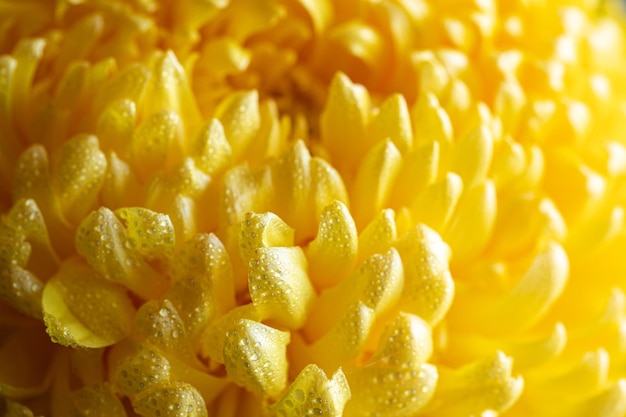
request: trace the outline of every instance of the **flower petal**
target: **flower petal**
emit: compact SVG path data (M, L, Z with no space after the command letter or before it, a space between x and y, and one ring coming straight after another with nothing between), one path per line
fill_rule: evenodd
M231 262L226 249L214 234L197 234L186 242L180 251L176 255L177 260L171 271L174 282L165 295L177 309L185 325L187 332L192 339L196 340L208 325L215 319L228 311L235 306L234 287Z
M159 350L147 345L141 344L131 345L127 347L122 344L115 347L110 356L116 360L110 360L110 377L117 390L123 394L132 397L145 391L167 384L170 380L170 374L171 366L166 357L161 354ZM123 352L121 346L126 347Z
M348 209L344 204L338 201L334 201L326 207L322 213L317 235L307 249L306 253L310 264L315 265L311 270L311 280L317 288L325 288L333 286L342 280L352 269L356 260L357 254L358 237L356 227Z
M128 240L127 242L130 247L134 248L146 259L150 261L157 259L167 260L173 255L174 245L174 230L170 218L166 215L142 208L138 207L131 208L121 208L115 211L115 215L119 218L126 229Z
M141 415L147 417L179 417L183 416L194 417L208 417L206 405L202 397L196 388L189 384L184 382L172 382L165 385L143 393L137 396L132 403L134 411Z
M235 322L233 327L227 331L224 344L224 353L225 365L228 376L236 383L258 395L274 397L283 391L287 384L287 370L288 366L286 354L286 347L290 339L290 334L253 321L244 319Z
M216 109L214 116L222 123L226 137L232 149L233 160L237 161L242 157L256 136L260 127L261 119L259 108L259 99L257 91L250 91L246 92L239 92L233 93L223 100Z
M130 299L123 288L102 278L88 266L74 260L64 263L58 273L46 283L43 293L42 303L45 325L52 340L65 346L94 348L108 346L116 343L128 335L131 325L135 310Z
M394 94L385 100L378 110L378 112L371 122L370 128L371 142L376 143L390 139L402 155L406 154L411 148L413 144L413 130L411 126L411 119L407 103L404 97L398 94Z
M417 315L432 325L438 323L446 313L452 303L455 285L449 270L448 263L450 255L450 249L436 232L424 225L418 225L415 229L409 232L401 241L397 247L404 263L405 279L404 293L400 306L406 311Z
M367 225L359 235L358 242L358 252L357 265L363 261L376 253L382 253L387 251L392 244L396 241L397 234L394 210L388 209L384 209Z
M351 199L355 221L360 227L364 227L379 211L386 207L394 183L402 166L402 156L391 140L387 139L375 145L365 156L358 170L351 194Z
M296 414L303 415L322 415L332 417L342 417L345 404L351 398L350 389L343 371L337 370L329 380L325 374L317 365L311 364L301 371L282 398L267 409L269 416L274 417L287 416Z
M362 86L352 83L347 76L339 72L334 77L330 87L328 100L320 118L321 140L330 155L332 164L343 174L354 171L355 166L370 146L361 142L367 137L365 127L369 124L370 110L370 99L367 90Z
M492 410L496 412L503 412L516 402L522 392L524 385L524 380L520 377L515 378L510 376L512 364L512 360L500 352L496 353L475 362L466 365L458 369L440 373L439 383L432 404L434 413L449 416L456 416L479 415L488 410Z
M315 296L315 292L308 277L307 268L307 261L302 250L298 247L268 247L257 249L255 257L250 261L248 278L250 295L253 303L264 319L270 319L281 325L295 330L303 325Z
M274 247L281 246L288 247L294 245L294 230L279 217L272 213L265 213L259 214L250 212L245 214L245 219L241 224L241 229L239 241L239 251L244 262L249 262L252 258L256 256L257 249L267 247Z
M72 392L70 398L79 414L97 417L124 417L127 415L122 403L113 391L109 383L101 383L99 384L89 385L82 387L77 390Z
M363 352L366 341L370 333L376 317L374 310L360 301L358 301L349 305L345 313L327 333L318 340L312 344L308 350L311 357L315 358L316 363L327 372L335 370L353 360Z
M192 148L192 155L194 156L197 166L209 175L217 175L232 163L232 149L226 137L223 125L218 119L211 119L211 121L200 131Z
M146 298L156 298L164 292L167 284L166 278L159 274L147 264L137 249L133 248L128 235L124 226L109 209L102 207L97 211L92 213L82 221L76 234L76 249L98 272L108 279L126 286L133 291ZM149 231L138 228L143 234Z

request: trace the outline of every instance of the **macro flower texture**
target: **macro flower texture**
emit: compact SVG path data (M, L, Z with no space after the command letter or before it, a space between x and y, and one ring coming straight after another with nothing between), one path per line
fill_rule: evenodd
M619 1L599 0L0 0L0 416L100 417L343 417L623 417L626 413L626 18Z

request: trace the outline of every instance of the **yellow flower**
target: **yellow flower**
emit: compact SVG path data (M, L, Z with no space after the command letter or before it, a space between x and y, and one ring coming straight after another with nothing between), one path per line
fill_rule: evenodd
M587 416L626 416L626 225L623 218L626 201L626 28L619 2L596 0L513 1L429 0L0 0L0 411L7 416L357 416Z

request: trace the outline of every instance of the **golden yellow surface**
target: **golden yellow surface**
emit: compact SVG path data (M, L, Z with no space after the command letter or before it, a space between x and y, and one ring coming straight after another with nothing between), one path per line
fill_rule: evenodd
M0 416L92 417L294 417L298 416L361 417L626 417L626 13L613 0L0 0Z

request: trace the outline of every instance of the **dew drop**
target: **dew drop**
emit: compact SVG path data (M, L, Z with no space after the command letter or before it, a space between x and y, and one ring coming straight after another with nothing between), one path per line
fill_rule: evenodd
M297 401L302 402L303 402L305 397L304 393L301 389L297 389L296 391L295 389L294 395Z

